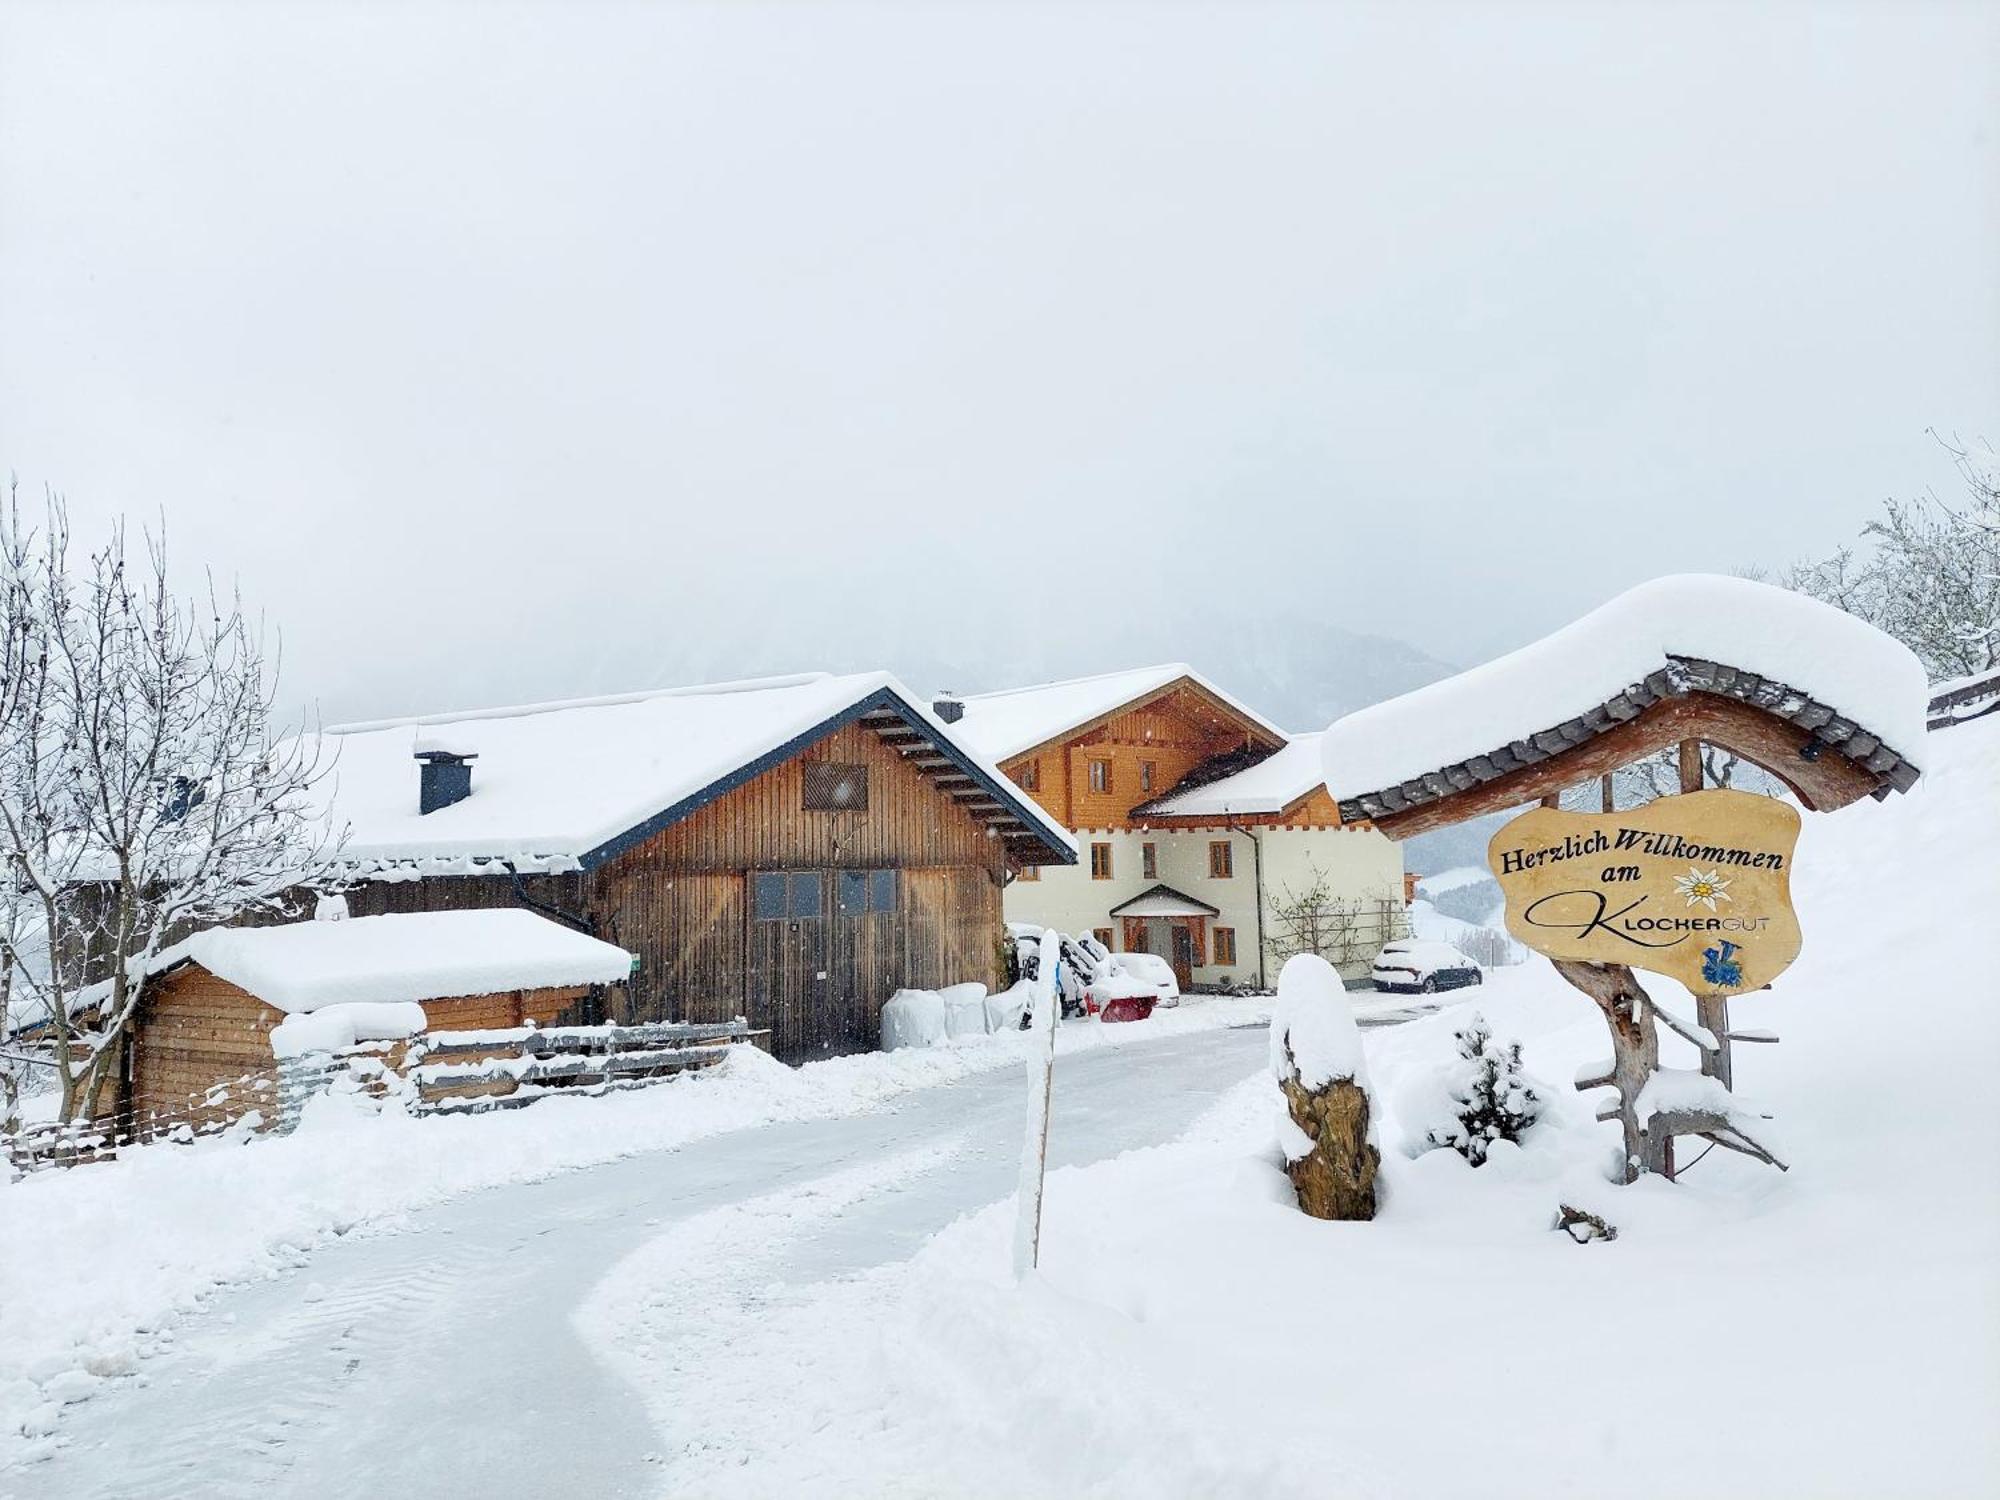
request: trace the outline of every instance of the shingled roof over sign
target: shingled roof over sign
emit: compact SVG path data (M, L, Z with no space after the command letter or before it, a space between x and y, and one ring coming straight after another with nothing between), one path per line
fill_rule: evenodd
M1692 575L1659 579L1631 590L1559 632L1483 666L1336 721L1321 740L1325 775L1344 819L1370 818L1396 837L1531 801L1690 737L1725 746L1784 780L1809 807L1828 808L1910 787L1918 779L1927 692L1922 666L1904 646L1852 616L1808 598L1743 579Z
M457 874L551 873L590 868L645 839L851 722L868 727L1000 839L1018 864L1074 863L1077 848L1069 834L887 673L816 674L339 726L325 731L332 771L316 790L323 816L348 832L341 860L358 877L393 880ZM420 815L415 747L443 741L475 757L471 796Z

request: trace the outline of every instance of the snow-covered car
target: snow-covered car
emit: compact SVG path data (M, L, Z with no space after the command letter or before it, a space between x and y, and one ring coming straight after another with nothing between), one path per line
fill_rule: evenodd
M1181 995L1171 964L1158 955L1142 952L1126 952L1115 956L1115 963L1125 972L1151 984L1158 995L1157 1003L1164 1007L1178 1006Z
M1151 980L1126 970L1122 961L1128 956L1121 954L1110 957L1082 990L1086 1009L1108 1023L1147 1019L1161 998Z
M1407 939L1388 943L1378 954L1371 968L1371 978L1377 990L1405 993L1428 993L1483 984L1483 974L1478 964L1447 943L1433 940Z

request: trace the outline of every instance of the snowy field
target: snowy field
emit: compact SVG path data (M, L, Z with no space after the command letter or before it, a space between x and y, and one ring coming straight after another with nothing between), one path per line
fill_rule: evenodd
M1019 1287L1007 1275L1011 1204L964 1218L902 1263L820 1283L777 1279L738 1299L678 1273L706 1245L741 1238L746 1221L781 1239L792 1210L782 1197L705 1214L638 1250L602 1284L578 1324L642 1391L661 1435L663 1492L677 1495L1134 1496L1981 1496L2000 1488L2000 1175L1990 1164L1991 1073L2000 1045L1992 934L2000 887L2000 721L1933 735L1916 793L1807 820L1795 884L1806 949L1775 991L1737 1002L1735 1020L1784 1039L1737 1053L1742 1094L1770 1109L1795 1166L1787 1176L1719 1150L1692 1162L1680 1183L1607 1184L1614 1127L1591 1122L1567 1081L1608 1050L1599 1014L1536 959L1435 1017L1366 1037L1383 1120L1387 1203L1375 1224L1323 1224L1296 1213L1273 1146L1279 1096L1261 1075L1228 1092L1181 1141L1051 1177L1040 1276ZM1477 1171L1446 1150L1410 1157L1405 1122L1471 1008L1523 1042L1554 1115ZM1559 1201L1599 1211L1620 1228L1617 1242L1578 1246L1550 1229ZM858 1195L912 1162L866 1162L825 1191ZM1691 999L1667 980L1645 976L1656 997L1692 1015ZM1694 1060L1668 1037L1670 1066Z
M63 1409L93 1398L144 1367L148 1356L169 1341L181 1317L233 1282L281 1276L309 1262L313 1249L361 1228L393 1227L401 1217L452 1196L781 1122L837 1119L890 1107L907 1095L999 1068L1019 1067L1027 1042L1016 1033L920 1050L846 1057L791 1070L748 1047L703 1076L596 1100L548 1100L529 1109L466 1119L409 1119L351 1112L335 1100L318 1101L293 1137L244 1145L225 1140L133 1150L114 1163L43 1173L0 1187L0 1468L47 1455L60 1443ZM1261 1021L1269 1015L1269 1000L1194 997L1141 1023L1067 1025L1058 1033L1059 1056Z

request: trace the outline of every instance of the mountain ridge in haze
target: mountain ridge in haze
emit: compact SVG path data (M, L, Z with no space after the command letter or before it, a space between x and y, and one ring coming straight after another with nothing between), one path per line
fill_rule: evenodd
M326 722L437 713L815 670L891 670L916 693L993 691L1165 662L1185 662L1266 718L1291 732L1317 731L1342 714L1446 676L1455 669L1401 640L1349 630L1294 609L1252 614L1231 603L1214 619L1189 609L1120 614L1116 599L1071 609L1066 590L1035 618L1006 620L984 629L992 613L885 608L867 615L830 615L809 625L761 611L690 611L680 618L610 631L550 627L473 654L382 653L370 661L367 675L320 685Z

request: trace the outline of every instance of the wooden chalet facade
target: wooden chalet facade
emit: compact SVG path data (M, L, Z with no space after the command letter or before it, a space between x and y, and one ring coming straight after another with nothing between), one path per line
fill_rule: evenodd
M1007 892L1009 918L1094 934L1111 949L1150 951L1170 960L1183 987L1266 982L1273 945L1282 942L1278 909L1316 890L1359 911L1364 937L1344 967L1360 973L1381 942L1404 933L1401 853L1364 823L1346 824L1324 786L1316 736L1290 736L1182 664L1168 665L938 703L1020 788L1077 837L1080 861L1074 870L1024 871Z
M601 1018L620 1022L749 1020L789 1062L879 1046L881 1006L897 988L998 981L1003 888L1011 873L1076 859L1064 831L885 675L803 678L337 730L339 776L365 758L358 791L341 791L330 813L355 825L343 856L356 878L346 897L355 915L521 905L632 951L638 963ZM417 751L471 768L469 796L420 815ZM537 806L536 786L561 785L556 809Z

